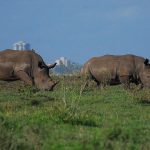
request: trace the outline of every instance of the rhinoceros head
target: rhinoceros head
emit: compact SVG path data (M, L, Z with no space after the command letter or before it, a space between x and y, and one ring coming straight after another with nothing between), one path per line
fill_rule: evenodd
M150 87L150 68L149 59L145 59L144 64L144 65L141 75L140 74L141 81L145 88L146 87Z
M54 68L56 65L56 63L53 64L48 66L48 65L45 64L42 58L38 55L34 56L34 61L33 65L32 74L35 86L40 89L43 90L53 90L54 86L59 82L54 82L50 76L49 75L49 69Z

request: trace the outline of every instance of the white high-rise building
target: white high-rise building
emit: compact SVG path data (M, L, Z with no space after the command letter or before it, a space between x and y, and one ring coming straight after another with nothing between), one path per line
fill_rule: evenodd
M70 66L70 61L68 60L64 57L61 57L55 61L57 64L58 65L63 65L67 67L69 64Z
M13 49L16 50L30 50L30 44L25 42L26 41L20 41L18 42L13 44Z

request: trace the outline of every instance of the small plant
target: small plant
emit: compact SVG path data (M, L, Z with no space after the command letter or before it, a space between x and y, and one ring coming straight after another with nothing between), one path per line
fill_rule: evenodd
M145 104L150 104L150 89L145 89L147 88L140 90L138 90L136 89L132 91L133 99L137 101L138 103Z
M38 89L32 86L27 85L23 87L18 90L18 91L22 97L23 96L24 98L28 98L26 99L33 97L33 96L38 90Z

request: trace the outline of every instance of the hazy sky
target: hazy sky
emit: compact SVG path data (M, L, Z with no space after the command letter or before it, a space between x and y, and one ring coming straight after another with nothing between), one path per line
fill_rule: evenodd
M36 50L44 59L49 64L59 57L64 56L78 63L83 63L93 56L99 56L105 54L123 54L130 53L150 58L150 0L0 0L0 50L12 48L13 43L22 40L30 43L32 48Z

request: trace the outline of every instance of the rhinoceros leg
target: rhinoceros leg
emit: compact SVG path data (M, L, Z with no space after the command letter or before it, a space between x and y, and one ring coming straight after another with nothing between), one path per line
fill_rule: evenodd
M122 86L126 89L130 89L130 83L129 76L127 75L125 76L119 76L120 83L124 85Z
M24 81L26 84L31 85L33 84L33 82L31 78L30 78L26 72L22 71L18 71L15 73L18 78L20 78L20 80Z

